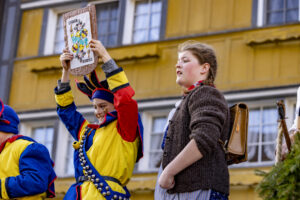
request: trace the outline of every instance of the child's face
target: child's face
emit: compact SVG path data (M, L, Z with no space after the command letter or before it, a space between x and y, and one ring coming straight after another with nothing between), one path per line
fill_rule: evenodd
M204 65L200 65L197 58L189 51L178 52L178 61L176 65L176 74L177 76L176 83L183 87L188 88L194 84L198 81L203 79L201 75L202 71L202 66Z
M93 99L94 111L95 115L99 122L100 125L105 119L105 115L106 113L114 111L115 109L113 104L107 101L102 99L95 98Z

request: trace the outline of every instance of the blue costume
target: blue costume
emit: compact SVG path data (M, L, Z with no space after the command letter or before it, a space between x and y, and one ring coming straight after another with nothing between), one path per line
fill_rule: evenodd
M16 198L24 200L37 200L56 196L55 195L54 186L54 182L56 175L53 169L53 164L48 151L45 146L36 142L32 139L18 134L18 129L19 119L16 113L11 107L4 105L0 98L0 131L5 134L10 133L16 134L1 143L0 146L0 199L9 199Z

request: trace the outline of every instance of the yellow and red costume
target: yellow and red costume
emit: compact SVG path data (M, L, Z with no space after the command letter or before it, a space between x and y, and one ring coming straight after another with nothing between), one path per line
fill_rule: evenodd
M114 102L115 111L106 114L104 122L98 125L90 124L76 109L70 87L62 91L55 89L58 115L70 133L76 141L73 145L75 150L74 155L75 178L78 181L70 187L64 199L68 199L77 200L81 199L85 200L96 199L129 199L129 194L125 186L132 175L135 163L142 155L142 139L143 129L141 121L139 117L137 103L132 98L134 94L134 90L130 86L126 76L122 68L119 68L106 75L108 86L114 97Z
M56 175L53 169L53 164L48 151L45 146L36 142L32 139L26 136L18 135L19 131L18 129L19 119L16 113L11 107L4 105L0 98L0 128L1 134L16 134L3 141L0 145L0 199L38 200L44 199L47 197L55 197L54 182Z

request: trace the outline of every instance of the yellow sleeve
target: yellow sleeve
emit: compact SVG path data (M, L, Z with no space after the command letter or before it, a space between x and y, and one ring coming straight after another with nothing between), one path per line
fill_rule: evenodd
M5 184L6 178L1 178L1 193L2 199L9 199L9 197L6 190Z
M126 86L130 83L129 82L127 78L125 73L122 68L118 68L118 69L107 75L107 80L109 87L110 90L113 91Z
M74 98L71 90L67 92L62 94L56 94L55 97L56 102L59 106L64 107L65 107L71 104L74 100Z

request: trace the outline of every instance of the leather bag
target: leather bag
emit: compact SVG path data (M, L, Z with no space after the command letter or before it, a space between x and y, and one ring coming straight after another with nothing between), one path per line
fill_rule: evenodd
M230 131L228 135L228 140L224 141L226 142L220 141L223 147L225 152L227 164L229 165L234 164L236 164L247 161L247 145L248 125L249 113L248 106L244 103L238 103L230 107Z

